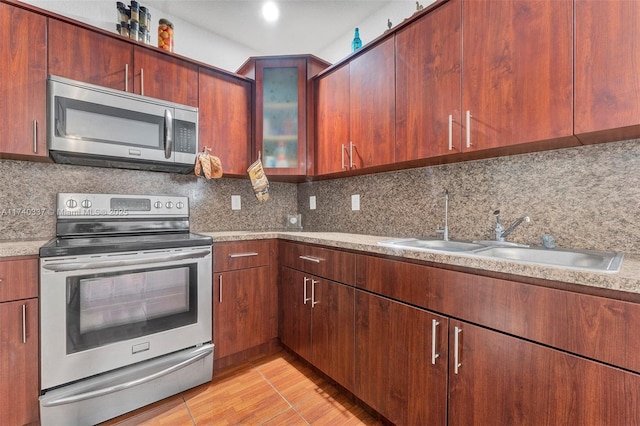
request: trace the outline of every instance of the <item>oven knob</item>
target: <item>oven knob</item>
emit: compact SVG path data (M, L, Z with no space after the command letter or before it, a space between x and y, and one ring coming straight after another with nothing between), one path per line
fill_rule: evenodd
M158 201L157 201L154 203L154 207L158 209L162 208L162 202Z
M178 202L176 205L177 208L179 209L183 209L184 207L184 203L182 202Z
M173 208L173 202L169 201L167 202L166 202L165 206L167 206L165 207L169 209Z
M77 207L77 201L73 199L70 199L65 202L67 203L65 203L68 208L73 208Z
M81 206L86 209L90 208L92 205L91 201L87 199L86 199L81 202Z

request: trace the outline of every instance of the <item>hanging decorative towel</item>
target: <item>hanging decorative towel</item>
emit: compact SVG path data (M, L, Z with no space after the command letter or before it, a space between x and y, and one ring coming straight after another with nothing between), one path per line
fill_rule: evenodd
M212 150L206 146L203 151L197 154L194 169L194 174L197 176L203 176L208 179L215 178L220 178L223 174L221 162L218 157L209 155L208 151Z
M269 182L264 172L263 166L260 158L252 164L247 170L252 184L255 195L259 202L263 202L268 200L269 196Z

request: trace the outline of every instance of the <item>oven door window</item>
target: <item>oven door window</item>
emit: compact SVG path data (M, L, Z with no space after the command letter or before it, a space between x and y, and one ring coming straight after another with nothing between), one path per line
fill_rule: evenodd
M66 323L67 329L67 350L68 354L106 345L115 342L136 338L196 323L197 319L197 263L189 265L182 265L171 268L163 267L121 272L68 277L66 285L67 295Z

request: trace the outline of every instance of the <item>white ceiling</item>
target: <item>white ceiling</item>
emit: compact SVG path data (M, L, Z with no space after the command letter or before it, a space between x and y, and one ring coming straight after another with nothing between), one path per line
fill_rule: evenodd
M273 55L306 52L317 52L334 43L338 37L350 32L368 17L393 2L389 0L344 0L340 1L326 0L275 0L280 10L280 17L277 23L267 23L262 19L261 10L264 0L189 0L170 1L162 0L142 0L142 4L152 8L157 8L232 41L246 46L262 55Z

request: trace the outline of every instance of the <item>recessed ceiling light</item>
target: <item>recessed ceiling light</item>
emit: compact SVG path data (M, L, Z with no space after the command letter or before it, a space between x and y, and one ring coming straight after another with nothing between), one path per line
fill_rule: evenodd
M263 4L262 11L264 19L269 22L273 22L277 20L279 16L279 11L278 6L274 3L275 2L269 1Z

